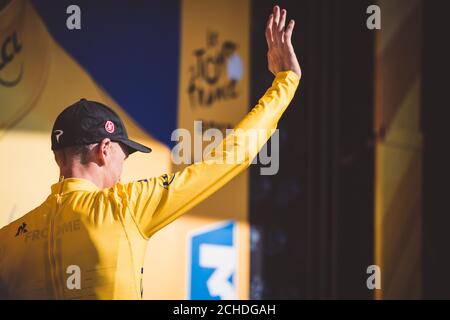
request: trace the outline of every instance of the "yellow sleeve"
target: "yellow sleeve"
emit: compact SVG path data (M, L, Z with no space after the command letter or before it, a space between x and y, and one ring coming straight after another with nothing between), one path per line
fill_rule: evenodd
M253 109L239 123L235 128L235 133L227 135L215 150L214 158L193 164L178 172L156 178L134 182L124 185L124 190L127 196L128 204L141 231L146 237L150 237L159 230L173 221L211 195L248 167L254 158L270 137L277 125L280 118L293 98L300 81L299 77L292 71L286 71L277 74L271 86ZM220 163L216 159L224 159L231 151L237 161ZM259 135L254 135L255 129L259 130ZM236 131L240 136L236 138ZM265 133L261 137L261 131ZM243 140L242 135L247 139Z

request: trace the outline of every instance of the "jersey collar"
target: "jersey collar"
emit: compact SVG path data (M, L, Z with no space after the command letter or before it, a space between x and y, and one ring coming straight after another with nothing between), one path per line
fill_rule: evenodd
M51 188L52 194L62 194L74 191L95 191L99 190L97 186L92 182L88 180L79 178L68 178L60 177L59 182L52 185Z

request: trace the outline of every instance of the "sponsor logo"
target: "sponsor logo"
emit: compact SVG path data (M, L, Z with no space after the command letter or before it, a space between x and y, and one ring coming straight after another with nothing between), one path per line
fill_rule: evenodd
M16 56L21 52L22 48L21 44L20 44L17 36L17 32L15 32L11 35L6 37L3 41L0 46L0 85L7 87L13 87L17 85L21 81L23 74L23 64L21 64L20 69L17 73L17 75L13 77L8 79L1 75L2 70L3 70L11 63L12 63Z
M25 222L21 224L18 229L15 236L16 236L16 237L20 235L28 232L28 230L26 228L27 224Z
M237 84L242 77L243 71L242 61L237 52L237 43L230 41L219 42L219 34L216 32L207 32L206 39L207 39L205 47L194 50L195 63L192 64L189 69L190 74L190 78L188 86L188 92L191 108L198 106L203 107L211 107L215 102L235 99L238 97Z
M237 298L236 285L237 253L237 246L235 242L234 235L237 224L233 220L192 233L189 240L191 262L188 266L189 270L188 283L188 299L203 300L225 300Z
M62 134L63 134L63 130L54 130L55 137L57 141L57 143L59 143L59 139Z
M66 234L78 231L81 229L81 220L77 219L78 220L69 221L55 227L54 234L56 238L60 237ZM49 230L50 229L46 228L31 230L24 235L25 242L31 241L35 241L44 240L48 239L49 234Z
M113 122L108 120L109 121L106 121L104 126L106 131L109 133L113 133L115 130L115 126Z
M163 187L166 189L168 189L168 188L173 181L175 177L175 174L173 174L171 178L166 174L165 173L162 177L163 181L161 185Z

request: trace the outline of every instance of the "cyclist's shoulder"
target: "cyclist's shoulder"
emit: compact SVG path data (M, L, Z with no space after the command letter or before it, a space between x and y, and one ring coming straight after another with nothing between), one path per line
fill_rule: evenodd
M122 183L120 182L116 184L112 189L111 187L111 192L121 195L125 194L129 195L136 192L143 192L147 189L151 188L155 185L157 181L157 177L154 177L150 178L145 178L131 181L126 183Z
M15 237L23 233L28 232L29 226L33 224L38 220L41 220L42 216L42 212L44 211L46 206L46 202L43 203L26 213L20 217L12 221L0 228L0 242L4 243L8 237Z
M19 217L0 228L0 233L8 229L14 228L18 225L22 224L25 220L29 219L33 219L37 217L39 213L45 210L46 204L47 206L47 201L45 201L36 207Z

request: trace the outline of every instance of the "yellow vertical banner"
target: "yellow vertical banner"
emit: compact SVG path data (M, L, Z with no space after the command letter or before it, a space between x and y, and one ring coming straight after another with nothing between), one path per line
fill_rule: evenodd
M421 209L422 167L422 148L423 140L420 123L421 83L421 50L422 0L398 0L392 1L378 0L383 16L383 26L376 38L376 96L375 100L376 110L375 129L377 137L376 153L375 212L375 261L381 271L381 289L375 291L375 299L420 299L422 290L421 271L422 213Z
M244 172L208 199L179 219L156 234L150 241L145 268L144 290L144 299L249 299L249 270L248 173ZM212 128L219 129L225 134L226 129L231 129L245 116L249 108L249 38L250 0L184 0L181 4L181 28L180 69L178 115L178 127L189 131L193 142L191 160L201 161L201 155L194 149L208 144L208 137L205 131ZM176 169L180 169L188 164L183 163Z

